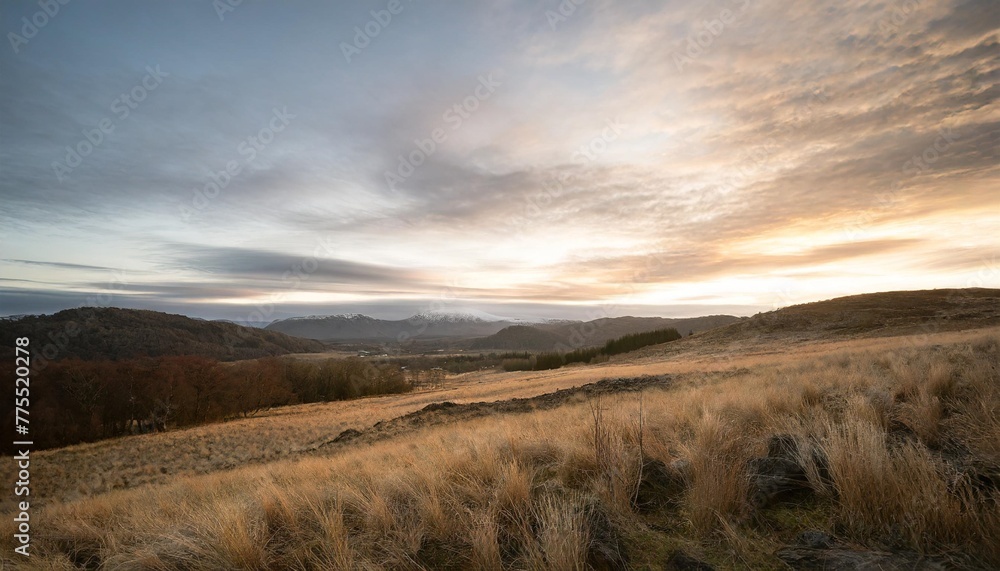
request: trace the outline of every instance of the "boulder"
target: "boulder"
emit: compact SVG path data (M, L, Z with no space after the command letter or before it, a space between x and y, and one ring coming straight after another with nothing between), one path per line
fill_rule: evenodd
M797 499L812 491L804 469L796 462L785 458L764 457L751 459L749 463L749 470L751 481L751 503L758 508L763 508L779 502Z
M625 571L628 567L628 557L624 543L607 514L597 502L587 504L585 508L586 519L590 535L590 544L587 555L587 568L599 571Z
M664 567L665 571L715 571L714 567L689 555L682 551L678 550L672 553L668 559Z
M352 440L363 435L359 430L349 428L343 431L334 438L331 442L337 443Z
M937 571L947 569L942 563L910 552L887 552L858 549L851 547L821 531L807 531L799 535L795 543L778 551L776 556L794 570L855 571L873 570L888 571Z
M795 500L807 495L813 491L804 468L800 462L801 453L797 439L793 435L781 434L772 436L768 442L768 453L766 457L753 458L748 463L750 482L751 503L758 508L763 508L782 501ZM818 448L812 448L811 452L822 477L827 480L829 476L826 458Z
M683 470L685 465L676 461L668 465L657 459L646 459L643 463L642 475L634 502L634 506L640 514L650 513L663 508L677 506L680 502L686 487L686 475Z

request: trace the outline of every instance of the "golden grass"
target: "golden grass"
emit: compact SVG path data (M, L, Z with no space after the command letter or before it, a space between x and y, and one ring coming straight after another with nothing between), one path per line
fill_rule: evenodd
M718 365L703 355L640 366L617 362L550 375L478 375L435 392L289 409L270 417L141 438L140 454L165 456L182 446L162 481L133 490L85 490L85 498L67 503L58 488L45 491L52 500L36 513L34 566L57 569L89 564L108 569L508 569L585 569L596 547L614 533L630 546L633 566L658 563L642 558L655 550L637 538L697 546L704 556L722 567L780 567L772 549L808 525L821 525L863 546L910 549L933 555L960 553L978 565L1000 565L998 493L973 481L976 471L1000 468L1000 334L994 332L940 334L918 344L907 338L807 346L792 354L771 353L772 347ZM501 384L517 384L506 394L577 384L591 375L614 376L633 370L680 373L673 387L566 404L558 409L476 419L426 428L363 448L347 448L328 457L281 460L203 475L183 466L222 466L257 448L301 445L349 426L359 428L437 400L490 400L480 396L502 394ZM780 433L793 435L800 444L801 461L819 496L789 523L774 512L755 510L748 499L747 459L764 454L768 437ZM665 461L684 460L690 467L689 481L677 507L642 516L631 507L644 457ZM49 452L51 457L91 466L114 462L120 443L99 443ZM0 524L5 559L12 564L11 523L8 516ZM213 464L199 464L198 447L209 448ZM243 432L243 449L219 449ZM823 466L807 445L822 451L828 466ZM312 433L305 426L320 419L326 423ZM52 465L39 463L39 476Z

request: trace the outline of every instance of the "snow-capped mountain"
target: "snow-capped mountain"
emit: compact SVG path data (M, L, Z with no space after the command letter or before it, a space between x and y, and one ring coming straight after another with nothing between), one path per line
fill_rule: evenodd
M497 322L501 321L514 322L518 320L498 316L484 311L468 308L460 309L446 309L430 310L419 313L409 318L409 321L421 321L468 322L480 321L487 322Z
M422 312L403 320L385 320L357 314L319 315L289 318L273 322L265 328L291 335L322 340L400 342L418 338L473 337L491 335L518 321L471 309L449 310L435 310Z
M318 320L371 320L375 319L362 314L354 313L341 313L343 314L327 315L314 315L293 317L282 320L277 320L275 321Z

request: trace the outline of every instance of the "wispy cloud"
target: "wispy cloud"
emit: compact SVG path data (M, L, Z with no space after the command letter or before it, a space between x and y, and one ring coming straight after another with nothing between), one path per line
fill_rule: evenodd
M995 251L999 178L1000 6L992 0L927 0L920 2L748 0L641 2L590 0L554 22L548 13L560 4L514 1L461 5L429 1L407 7L350 63L339 46L371 17L366 7L307 2L294 5L247 4L221 22L212 10L192 5L103 4L67 10L18 53L0 49L0 201L5 280L21 308L58 308L79 292L99 289L102 273L114 268L134 276L117 300L167 307L252 304L290 286L283 276L310 257L317 265L284 301L339 308L347 303L393 312L449 292L476 303L564 307L611 303L649 303L649 314L676 310L676 303L716 302L727 307L771 307L777 290L796 289L799 301L885 288L962 287ZM171 74L62 182L51 166L109 114L112 104L156 64ZM445 133L401 185L389 189L384 176L437 130ZM246 168L191 217L180 214L233 160ZM246 161L241 145L255 145L276 106L290 109L297 118ZM486 99L475 97L478 77L496 72L500 87ZM22 7L10 6L5 21L19 22ZM621 126L612 140L601 136L610 123ZM601 153L579 153L596 144Z

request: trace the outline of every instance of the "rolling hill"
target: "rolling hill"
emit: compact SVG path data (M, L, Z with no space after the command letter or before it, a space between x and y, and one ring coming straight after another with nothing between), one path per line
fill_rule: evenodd
M74 357L86 360L121 359L143 356L195 355L222 360L235 360L287 354L324 351L325 347L317 341L292 337L278 332L246 327L227 322L208 321L154 311L112 308L85 308L68 309L51 315L25 316L0 320L0 343L12 348L16 337L29 337L36 353L49 360Z
M490 336L475 340L470 344L470 348L481 350L491 349L500 350L524 350L547 351L599 346L610 340L626 335L668 328L675 328L683 335L693 332L699 332L739 322L741 318L727 315L715 315L702 317L677 319L654 317L631 317L603 318L585 322L578 321L536 324L531 326L514 326L508 327Z
M799 336L818 337L855 335L876 336L895 334L928 333L966 328L971 326L982 327L1000 324L1000 289L966 288L884 292L841 297L823 301L794 305L757 315L705 334L715 338L752 338L756 336Z
M492 335L474 340L470 344L471 349L480 350L487 349L511 351L527 351L551 348L562 342L563 338L553 332L536 327L521 325L515 325L507 327Z
M265 329L295 336L326 341L350 341L403 342L416 340L429 349L444 344L453 349L550 351L559 346L578 347L603 345L606 341L626 335L673 327L684 334L702 331L739 321L739 317L723 315L678 319L654 317L629 317L603 318L590 321L559 320L535 323L477 313L441 313L421 313L405 320L385 320L357 314L297 317L273 322ZM436 344L427 345L427 340L436 340Z
M464 313L421 313L404 320L385 320L357 314L296 317L273 322L264 329L304 338L328 341L367 341L402 342L416 338L441 338L474 337L491 335L508 326L515 324L516 320L493 319L483 315Z

